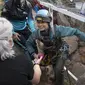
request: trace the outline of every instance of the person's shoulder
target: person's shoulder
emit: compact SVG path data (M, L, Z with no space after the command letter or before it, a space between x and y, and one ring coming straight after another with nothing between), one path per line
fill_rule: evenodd
M59 30L63 27L60 25L55 24L54 27L54 29L58 31Z
M59 25L55 24L54 27L56 28L60 28L65 27L63 25Z

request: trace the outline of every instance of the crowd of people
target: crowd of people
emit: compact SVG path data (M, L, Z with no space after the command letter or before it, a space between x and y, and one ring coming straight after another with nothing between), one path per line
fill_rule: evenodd
M31 33L31 32L35 31L35 27L33 17L32 11L33 9L36 13L40 7L40 6L34 3L35 0L5 0L5 4L2 10L1 16L5 17L12 23L13 27L13 37L15 40L21 42L19 43L26 47L26 44L25 43Z
M52 18L48 10L43 7L42 4L41 6L37 0L6 0L1 14L0 21L0 63L0 85L27 85L38 84L40 81L41 74L42 74L40 66L45 65L51 64L53 66L54 74L55 75L54 78L55 85L64 85L63 73L63 69L65 62L68 57L69 53L69 45L61 38L63 37L76 35L80 40L85 41L85 33L75 28L58 25L54 25L54 31L53 33L52 28L50 25ZM35 9L36 13L35 19L35 23L34 21L32 13L32 9ZM34 23L36 24L37 28L35 27ZM25 47L25 49L22 48ZM19 14L21 15L18 15Z

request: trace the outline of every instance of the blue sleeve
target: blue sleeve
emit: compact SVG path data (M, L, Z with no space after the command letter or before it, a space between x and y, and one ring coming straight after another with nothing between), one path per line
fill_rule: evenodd
M28 24L29 26L31 31L34 32L35 31L35 27L34 20L30 18L28 20Z
M27 17L26 17L28 25L29 25L31 32L34 32L35 30L35 23L32 17L32 15L31 15Z
M32 57L32 54L36 52L36 49L35 51L36 47L36 41L35 43L36 37L35 39L36 35L36 31L32 33L26 43L27 50Z
M33 8L36 13L37 13L37 12L39 9L38 5L35 5L34 8Z
M61 36L61 37L72 36L74 35L81 39L83 41L85 41L85 33L83 32L82 32L76 28L69 27L63 26L56 26L56 31L59 31Z

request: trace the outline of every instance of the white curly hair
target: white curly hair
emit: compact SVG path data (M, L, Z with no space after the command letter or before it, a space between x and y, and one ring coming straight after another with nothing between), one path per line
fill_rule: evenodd
M8 58L12 58L15 57L14 54L14 50L12 50L12 47L11 49L9 39L12 38L12 33L13 27L11 23L6 19L2 17L0 17L0 56L1 60L4 60Z

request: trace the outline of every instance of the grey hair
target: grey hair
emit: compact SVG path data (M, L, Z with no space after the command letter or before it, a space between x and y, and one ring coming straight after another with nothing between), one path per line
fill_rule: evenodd
M6 19L2 17L0 17L0 56L1 60L6 60L4 59L15 57L14 54L14 52L10 46L10 44L9 39L12 38L12 33L13 27L11 23Z
M5 40L0 40L0 56L2 61L4 61L6 59L16 57L14 55L15 53L13 49L9 47L10 45L9 46L9 41Z

